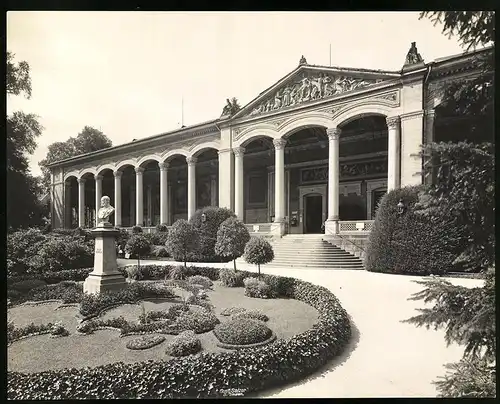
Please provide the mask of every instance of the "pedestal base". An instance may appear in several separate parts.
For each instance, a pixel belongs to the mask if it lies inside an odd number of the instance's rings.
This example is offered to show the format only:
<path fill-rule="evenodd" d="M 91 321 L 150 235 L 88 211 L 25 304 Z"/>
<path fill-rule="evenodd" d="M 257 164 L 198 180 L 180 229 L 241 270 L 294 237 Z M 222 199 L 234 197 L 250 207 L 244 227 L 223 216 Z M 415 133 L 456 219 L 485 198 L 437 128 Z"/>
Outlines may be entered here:
<path fill-rule="evenodd" d="M 84 282 L 83 289 L 84 293 L 97 294 L 106 291 L 118 291 L 126 287 L 127 283 L 123 275 L 118 272 L 114 273 L 106 274 L 98 274 L 90 273 L 86 280 Z"/>
<path fill-rule="evenodd" d="M 119 235 L 119 231 L 107 223 L 101 223 L 98 227 L 92 230 L 92 233 L 95 238 L 94 269 L 88 276 L 83 285 L 84 293 L 89 293 L 96 294 L 105 291 L 115 291 L 125 288 L 127 284 L 125 279 L 121 273 L 117 271 L 116 248 L 115 238 Z"/>
<path fill-rule="evenodd" d="M 285 223 L 283 222 L 273 222 L 271 225 L 271 231 L 270 231 L 272 235 L 278 237 L 282 237 L 285 233 Z"/>
<path fill-rule="evenodd" d="M 325 223 L 325 235 L 337 235 L 339 231 L 338 224 L 338 220 L 327 220 Z"/>

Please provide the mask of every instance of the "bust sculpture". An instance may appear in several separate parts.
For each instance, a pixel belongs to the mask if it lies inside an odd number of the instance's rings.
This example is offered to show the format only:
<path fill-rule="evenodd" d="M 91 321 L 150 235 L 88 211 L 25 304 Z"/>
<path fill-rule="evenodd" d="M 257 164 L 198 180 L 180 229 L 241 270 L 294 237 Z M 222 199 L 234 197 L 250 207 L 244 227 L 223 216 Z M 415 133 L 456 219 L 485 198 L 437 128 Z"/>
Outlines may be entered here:
<path fill-rule="evenodd" d="M 113 214 L 114 210 L 114 209 L 110 204 L 110 198 L 107 196 L 103 196 L 101 199 L 101 207 L 98 211 L 98 222 L 97 226 L 104 226 L 107 222 L 109 225 L 109 217 Z"/>

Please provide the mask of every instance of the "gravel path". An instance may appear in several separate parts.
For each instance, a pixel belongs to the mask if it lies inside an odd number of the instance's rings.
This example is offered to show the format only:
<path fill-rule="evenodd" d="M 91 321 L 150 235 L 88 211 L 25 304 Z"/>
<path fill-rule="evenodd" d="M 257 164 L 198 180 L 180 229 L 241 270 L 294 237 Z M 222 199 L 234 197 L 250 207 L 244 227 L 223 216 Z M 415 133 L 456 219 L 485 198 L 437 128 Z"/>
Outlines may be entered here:
<path fill-rule="evenodd" d="M 418 277 L 378 274 L 364 271 L 274 268 L 262 266 L 262 272 L 279 275 L 291 276 L 328 287 L 340 300 L 343 306 L 352 317 L 353 327 L 353 337 L 346 351 L 323 369 L 311 377 L 286 387 L 261 393 L 258 397 L 286 398 L 319 397 L 436 397 L 437 393 L 432 381 L 445 373 L 443 364 L 458 361 L 464 349 L 457 345 L 446 346 L 443 331 L 417 327 L 399 322 L 417 313 L 415 309 L 423 306 L 423 302 L 406 300 L 411 294 L 423 288 L 412 281 L 422 279 Z M 450 278 L 451 283 L 471 287 L 482 285 L 483 280 Z M 194 264 L 192 265 L 231 267 L 232 263 L 227 264 Z M 239 265 L 239 269 L 256 270 L 253 266 Z M 119 260 L 119 265 L 127 265 L 126 260 Z M 153 264 L 158 262 L 144 260 L 144 264 Z"/>

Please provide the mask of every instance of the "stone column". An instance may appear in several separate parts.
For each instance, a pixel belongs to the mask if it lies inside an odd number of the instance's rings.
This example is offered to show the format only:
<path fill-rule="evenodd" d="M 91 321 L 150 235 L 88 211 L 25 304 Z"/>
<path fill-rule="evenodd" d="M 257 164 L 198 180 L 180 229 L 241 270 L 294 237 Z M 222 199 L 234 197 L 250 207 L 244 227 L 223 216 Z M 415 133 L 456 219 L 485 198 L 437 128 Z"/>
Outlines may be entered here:
<path fill-rule="evenodd" d="M 160 223 L 164 224 L 168 223 L 169 219 L 168 208 L 169 203 L 168 202 L 168 170 L 169 164 L 164 162 L 160 162 L 162 163 L 158 163 L 160 170 Z"/>
<path fill-rule="evenodd" d="M 147 204 L 146 202 L 147 209 L 146 226 L 151 226 L 153 222 L 153 214 L 152 209 L 153 211 L 152 194 L 152 186 L 149 184 L 147 187 L 147 195 L 146 193 L 147 199 Z"/>
<path fill-rule="evenodd" d="M 188 166 L 188 221 L 196 211 L 196 165 L 197 159 L 194 157 L 187 157 L 186 159 Z"/>
<path fill-rule="evenodd" d="M 135 167 L 136 177 L 136 226 L 143 226 L 143 214 L 144 210 L 143 203 L 143 178 L 144 168 L 140 167 Z"/>
<path fill-rule="evenodd" d="M 424 144 L 428 144 L 434 142 L 435 137 L 434 133 L 435 113 L 435 109 L 425 111 L 424 132 Z M 430 157 L 424 157 L 423 166 L 424 164 L 424 183 L 427 185 L 433 184 L 437 174 L 436 170 L 429 171 L 428 166 L 434 163 Z"/>
<path fill-rule="evenodd" d="M 78 223 L 79 227 L 84 227 L 85 225 L 85 180 L 84 178 L 80 178 L 76 181 L 78 181 L 79 194 L 78 209 Z"/>
<path fill-rule="evenodd" d="M 72 223 L 71 219 L 72 215 L 71 196 L 71 184 L 70 180 L 65 182 L 64 193 L 64 228 L 69 229 L 71 228 Z"/>
<path fill-rule="evenodd" d="M 244 220 L 244 162 L 244 155 L 245 149 L 241 147 L 233 149 L 235 157 L 235 213 L 238 219 L 242 221 Z"/>
<path fill-rule="evenodd" d="M 285 209 L 285 181 L 284 158 L 284 150 L 286 143 L 286 139 L 276 139 L 273 141 L 275 148 L 275 217 L 274 222 L 280 223 L 284 223 Z"/>
<path fill-rule="evenodd" d="M 400 188 L 400 163 L 401 159 L 400 150 L 400 119 L 398 115 L 394 117 L 387 117 L 386 120 L 388 128 L 388 179 L 387 186 L 389 191 Z"/>
<path fill-rule="evenodd" d="M 118 227 L 122 225 L 122 190 L 121 185 L 122 171 L 116 171 L 113 173 L 114 177 L 114 191 L 115 199 L 114 204 L 115 212 L 114 210 L 115 227 Z"/>
<path fill-rule="evenodd" d="M 219 185 L 219 196 L 218 201 L 220 207 L 225 207 L 229 209 L 233 209 L 233 183 L 234 185 L 233 177 L 234 173 L 233 154 L 231 149 L 227 148 L 219 151 L 218 153 L 219 165 L 219 174 L 218 179 Z"/>
<path fill-rule="evenodd" d="M 95 175 L 95 213 L 96 211 L 95 218 L 95 226 L 97 226 L 97 222 L 98 220 L 97 215 L 98 209 L 99 211 L 102 195 L 102 184 L 103 176 L 99 175 Z"/>
<path fill-rule="evenodd" d="M 210 176 L 211 181 L 210 194 L 211 202 L 211 206 L 217 206 L 217 178 L 215 174 L 214 174 Z"/>
<path fill-rule="evenodd" d="M 340 169 L 339 150 L 341 129 L 337 128 L 327 128 L 327 134 L 329 139 L 328 178 L 328 218 L 325 224 L 325 234 L 338 234 L 339 208 L 339 185 Z"/>

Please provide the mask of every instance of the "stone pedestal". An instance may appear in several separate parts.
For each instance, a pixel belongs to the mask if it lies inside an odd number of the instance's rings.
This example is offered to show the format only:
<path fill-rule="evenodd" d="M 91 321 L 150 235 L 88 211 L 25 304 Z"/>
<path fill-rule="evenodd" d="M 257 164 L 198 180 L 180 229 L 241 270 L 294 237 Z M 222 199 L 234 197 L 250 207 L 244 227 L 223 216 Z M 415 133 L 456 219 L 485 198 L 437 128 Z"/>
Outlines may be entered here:
<path fill-rule="evenodd" d="M 110 223 L 100 223 L 99 226 L 91 231 L 95 239 L 94 270 L 89 275 L 85 281 L 83 287 L 84 293 L 96 294 L 105 291 L 122 290 L 127 284 L 125 278 L 118 272 L 117 267 L 116 247 L 115 238 L 119 235 L 119 231 L 113 227 Z"/>
<path fill-rule="evenodd" d="M 337 235 L 339 232 L 339 225 L 338 220 L 333 219 L 333 220 L 328 219 L 325 223 L 325 234 L 328 235 Z"/>

